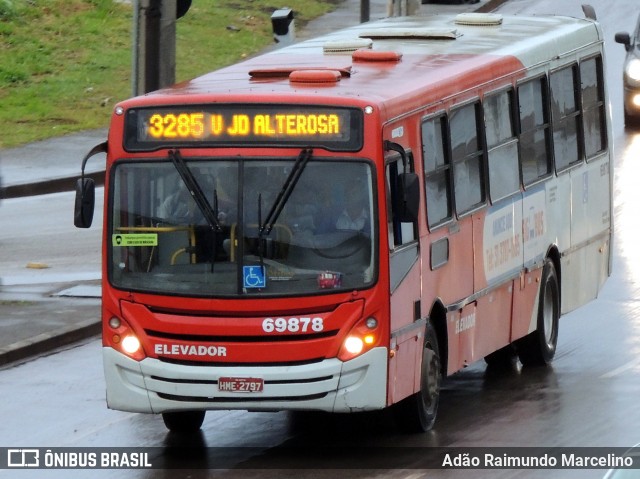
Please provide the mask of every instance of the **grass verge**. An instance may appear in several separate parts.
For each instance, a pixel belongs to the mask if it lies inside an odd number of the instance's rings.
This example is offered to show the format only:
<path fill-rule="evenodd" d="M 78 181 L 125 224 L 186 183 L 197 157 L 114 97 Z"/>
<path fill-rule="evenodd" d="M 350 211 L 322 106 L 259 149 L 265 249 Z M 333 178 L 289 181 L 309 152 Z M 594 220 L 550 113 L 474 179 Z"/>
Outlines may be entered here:
<path fill-rule="evenodd" d="M 77 131 L 107 127 L 113 104 L 131 95 L 132 7 L 130 2 L 111 0 L 0 0 L 0 143 L 0 148 L 6 148 Z M 235 62 L 258 52 L 272 43 L 270 15 L 281 6 L 268 0 L 194 0 L 189 12 L 177 22 L 176 80 L 182 81 Z M 332 9 L 334 2 L 330 0 L 287 0 L 287 6 L 293 9 L 298 26 Z"/>

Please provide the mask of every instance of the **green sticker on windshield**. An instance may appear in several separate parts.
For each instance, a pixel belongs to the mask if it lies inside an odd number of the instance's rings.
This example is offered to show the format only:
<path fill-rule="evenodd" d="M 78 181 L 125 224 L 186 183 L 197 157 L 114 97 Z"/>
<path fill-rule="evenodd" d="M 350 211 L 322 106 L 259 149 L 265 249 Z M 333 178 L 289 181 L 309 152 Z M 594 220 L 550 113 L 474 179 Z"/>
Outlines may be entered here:
<path fill-rule="evenodd" d="M 158 235 L 154 233 L 135 234 L 112 234 L 112 245 L 115 247 L 134 247 L 153 246 L 157 246 L 158 242 Z"/>

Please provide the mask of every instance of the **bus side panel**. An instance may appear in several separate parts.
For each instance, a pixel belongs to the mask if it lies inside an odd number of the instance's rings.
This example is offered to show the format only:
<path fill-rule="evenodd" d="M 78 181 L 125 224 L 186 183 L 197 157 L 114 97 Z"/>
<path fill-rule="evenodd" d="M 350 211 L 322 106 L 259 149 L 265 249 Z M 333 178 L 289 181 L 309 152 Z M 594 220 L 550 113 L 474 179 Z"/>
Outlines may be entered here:
<path fill-rule="evenodd" d="M 604 156 L 597 160 L 589 162 L 585 168 L 571 172 L 572 211 L 571 222 L 571 250 L 562 263 L 567 274 L 562 275 L 562 313 L 570 311 L 597 297 L 600 288 L 608 276 L 609 237 L 608 233 L 611 223 L 609 203 L 610 202 L 609 161 L 608 156 Z"/>
<path fill-rule="evenodd" d="M 540 281 L 543 268 L 539 268 L 529 273 L 522 273 L 520 280 L 515 282 L 514 286 L 512 327 L 511 342 L 521 338 L 534 331 L 537 327 L 538 302 Z"/>
<path fill-rule="evenodd" d="M 522 229 L 522 206 L 521 195 L 517 194 L 488 208 L 486 214 L 479 214 L 475 224 L 474 236 L 476 241 L 475 268 L 475 291 L 480 292 L 487 287 L 489 293 L 478 298 L 478 330 L 476 340 L 477 360 L 507 345 L 511 338 L 511 320 L 514 285 L 513 279 L 521 272 L 523 264 Z"/>
<path fill-rule="evenodd" d="M 439 298 L 445 305 L 452 304 L 467 298 L 473 294 L 473 227 L 470 216 L 463 220 L 441 228 L 427 237 L 427 241 L 422 244 L 422 253 L 424 277 L 423 300 L 424 306 L 429 310 L 433 304 L 435 299 Z M 445 261 L 439 261 L 435 265 L 431 257 L 432 245 L 439 241 L 446 241 L 448 246 L 448 252 Z"/>
<path fill-rule="evenodd" d="M 389 382 L 387 404 L 390 405 L 396 403 L 405 398 L 418 391 L 420 382 L 420 375 L 422 344 L 424 340 L 424 327 L 396 335 L 392 341 L 392 347 L 396 354 L 389 360 Z"/>
<path fill-rule="evenodd" d="M 522 219 L 523 263 L 524 269 L 520 276 L 520 285 L 516 284 L 513 299 L 512 342 L 535 330 L 537 325 L 539 287 L 544 260 L 552 240 L 548 228 L 547 188 L 548 182 L 544 182 L 533 186 L 523 193 L 522 206 Z"/>
<path fill-rule="evenodd" d="M 427 237 L 425 243 L 422 248 L 423 268 L 424 273 L 423 304 L 430 310 L 436 299 L 440 300 L 445 306 L 466 300 L 473 294 L 473 282 L 474 278 L 473 269 L 473 225 L 471 215 L 459 221 L 440 228 Z M 458 336 L 455 332 L 455 321 L 460 319 L 460 310 L 447 315 L 448 367 L 448 374 L 451 374 L 464 366 L 470 355 L 462 353 L 458 356 L 459 341 Z M 430 254 L 435 250 L 431 247 L 439 242 L 445 242 L 448 247 L 446 258 L 433 259 Z"/>
<path fill-rule="evenodd" d="M 447 324 L 449 343 L 448 370 L 448 374 L 452 374 L 474 362 L 476 357 L 475 348 L 475 343 L 477 316 L 476 302 L 468 304 L 458 311 L 451 312 L 447 316 Z"/>
<path fill-rule="evenodd" d="M 410 327 L 414 322 L 421 318 L 416 317 L 415 305 L 420 299 L 420 262 L 417 261 L 396 289 L 391 295 L 391 349 L 395 351 L 393 357 L 389 362 L 389 373 L 388 404 L 392 404 L 418 391 L 420 380 L 420 375 L 422 343 L 424 339 L 424 327 Z"/>
<path fill-rule="evenodd" d="M 548 221 L 547 214 L 546 189 L 547 183 L 545 182 L 530 188 L 530 189 L 524 193 L 522 205 L 522 227 L 524 262 L 524 268 L 535 269 L 541 266 L 543 262 L 551 240 L 548 236 L 548 229 L 547 225 Z"/>
<path fill-rule="evenodd" d="M 546 189 L 546 227 L 548 228 L 547 239 L 549 245 L 555 244 L 560 252 L 566 251 L 570 247 L 571 241 L 571 232 L 570 223 L 567 219 L 571 217 L 572 204 L 571 193 L 571 180 L 569 172 L 565 172 L 560 174 L 554 179 L 548 182 Z"/>
<path fill-rule="evenodd" d="M 513 285 L 513 281 L 510 281 L 493 290 L 488 294 L 479 298 L 477 302 L 477 317 L 475 330 L 474 347 L 474 360 L 478 360 L 499 349 L 509 344 L 511 335 L 511 323 L 510 318 L 512 307 Z"/>
<path fill-rule="evenodd" d="M 522 207 L 521 195 L 518 194 L 489 208 L 483 223 L 476 225 L 476 236 L 477 240 L 475 277 L 476 290 L 479 291 L 486 287 L 491 288 L 503 282 L 508 281 L 520 272 L 523 266 Z"/>
<path fill-rule="evenodd" d="M 521 228 L 515 226 L 521 215 L 514 214 L 515 201 L 507 201 L 504 207 L 484 210 L 474 214 L 474 292 L 479 293 L 488 288 L 488 294 L 480 295 L 477 302 L 477 322 L 474 343 L 475 359 L 479 359 L 507 345 L 511 334 L 511 313 L 513 288 L 512 280 L 502 278 L 513 277 L 513 271 L 519 271 L 522 266 L 522 249 L 519 243 Z"/>

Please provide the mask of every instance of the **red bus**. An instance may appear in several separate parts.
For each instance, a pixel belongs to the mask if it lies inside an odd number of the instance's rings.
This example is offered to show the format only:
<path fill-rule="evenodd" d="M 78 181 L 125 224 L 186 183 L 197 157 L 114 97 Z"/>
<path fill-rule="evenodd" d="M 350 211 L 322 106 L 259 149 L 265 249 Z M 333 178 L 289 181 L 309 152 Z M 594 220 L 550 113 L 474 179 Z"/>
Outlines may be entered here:
<path fill-rule="evenodd" d="M 611 271 L 612 213 L 612 146 L 603 68 L 603 35 L 596 21 L 589 18 L 507 16 L 475 13 L 452 16 L 402 17 L 364 24 L 277 50 L 165 89 L 119 103 L 114 110 L 107 141 L 88 154 L 82 165 L 97 151 L 107 151 L 103 248 L 103 355 L 109 408 L 162 415 L 169 430 L 198 430 L 208 409 L 354 411 L 394 408 L 400 421 L 411 430 L 429 430 L 435 422 L 442 380 L 474 362 L 500 363 L 518 357 L 524 365 L 549 364 L 556 350 L 560 315 L 594 299 Z M 94 185 L 85 177 L 79 179 L 75 223 L 83 228 L 91 225 Z"/>

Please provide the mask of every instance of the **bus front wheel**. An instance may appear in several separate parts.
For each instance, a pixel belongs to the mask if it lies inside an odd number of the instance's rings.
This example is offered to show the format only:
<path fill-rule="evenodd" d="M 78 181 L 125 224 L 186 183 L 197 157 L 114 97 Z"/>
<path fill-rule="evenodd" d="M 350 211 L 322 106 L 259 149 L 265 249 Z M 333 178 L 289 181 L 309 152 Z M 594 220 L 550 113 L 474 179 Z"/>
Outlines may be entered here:
<path fill-rule="evenodd" d="M 431 429 L 435 422 L 438 407 L 442 374 L 437 336 L 432 323 L 428 322 L 426 327 L 421 369 L 421 388 L 418 392 L 398 403 L 395 409 L 396 420 L 402 429 L 408 432 L 425 432 Z"/>
<path fill-rule="evenodd" d="M 548 258 L 543 268 L 540 289 L 538 308 L 537 329 L 520 340 L 517 345 L 518 354 L 521 362 L 525 366 L 547 365 L 551 362 L 555 354 L 557 342 L 560 311 L 560 293 L 558 279 L 554 263 Z"/>
<path fill-rule="evenodd" d="M 179 433 L 190 433 L 197 432 L 201 427 L 203 423 L 206 411 L 181 411 L 177 412 L 171 412 L 161 413 L 166 427 L 172 432 Z"/>

